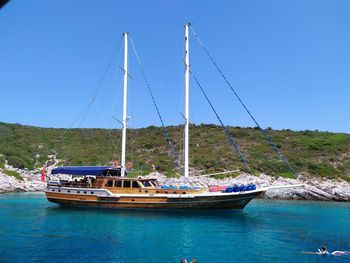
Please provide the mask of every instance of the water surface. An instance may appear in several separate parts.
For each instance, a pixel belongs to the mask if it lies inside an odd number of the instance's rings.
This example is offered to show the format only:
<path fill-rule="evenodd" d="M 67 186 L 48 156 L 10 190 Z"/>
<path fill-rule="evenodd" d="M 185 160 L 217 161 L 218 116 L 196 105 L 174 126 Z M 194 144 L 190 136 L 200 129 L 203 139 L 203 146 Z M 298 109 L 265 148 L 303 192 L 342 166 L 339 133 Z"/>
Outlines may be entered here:
<path fill-rule="evenodd" d="M 301 251 L 315 251 L 326 242 L 330 250 L 350 250 L 350 203 L 287 201 L 271 201 L 271 207 L 263 200 L 254 200 L 243 211 L 189 212 L 127 211 L 80 208 L 64 208 L 48 202 L 43 194 L 23 193 L 0 195 L 0 262 L 179 262 L 181 258 L 196 258 L 198 262 L 340 262 L 350 262 L 350 256 L 323 256 L 302 254 Z"/>

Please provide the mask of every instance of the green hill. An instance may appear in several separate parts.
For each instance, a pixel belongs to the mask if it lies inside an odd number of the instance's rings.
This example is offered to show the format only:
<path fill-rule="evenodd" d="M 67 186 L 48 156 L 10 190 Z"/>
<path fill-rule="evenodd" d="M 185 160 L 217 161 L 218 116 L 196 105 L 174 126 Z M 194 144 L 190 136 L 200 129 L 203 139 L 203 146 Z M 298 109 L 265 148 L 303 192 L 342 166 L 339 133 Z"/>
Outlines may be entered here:
<path fill-rule="evenodd" d="M 15 167 L 32 169 L 43 165 L 49 155 L 56 154 L 57 158 L 64 160 L 61 165 L 110 165 L 112 160 L 120 159 L 121 130 L 101 129 L 67 129 L 43 128 L 14 124 L 0 123 L 0 166 L 3 166 L 4 160 Z M 313 131 L 299 131 L 266 129 L 274 142 L 296 170 L 305 175 L 320 176 L 332 178 L 341 178 L 349 180 L 350 172 L 350 135 L 348 134 Z M 237 154 L 233 150 L 223 130 L 218 125 L 192 125 L 190 132 L 190 163 L 193 168 L 208 173 L 226 170 L 244 169 Z M 128 130 L 127 158 L 128 162 L 132 162 L 134 169 L 146 173 L 152 170 L 153 165 L 158 171 L 165 172 L 170 176 L 175 174 L 174 161 L 161 127 L 150 126 L 146 128 Z M 236 140 L 247 159 L 253 173 L 263 172 L 267 174 L 288 177 L 293 177 L 286 165 L 280 160 L 278 156 L 256 128 L 228 127 L 229 132 Z M 168 126 L 177 153 L 182 151 L 183 126 Z"/>

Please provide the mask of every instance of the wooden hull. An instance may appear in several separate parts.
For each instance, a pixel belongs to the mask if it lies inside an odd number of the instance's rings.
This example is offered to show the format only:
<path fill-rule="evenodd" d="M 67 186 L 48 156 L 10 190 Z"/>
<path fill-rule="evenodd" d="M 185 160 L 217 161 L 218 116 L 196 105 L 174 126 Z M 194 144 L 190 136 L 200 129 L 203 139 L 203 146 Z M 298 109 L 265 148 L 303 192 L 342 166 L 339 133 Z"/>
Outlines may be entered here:
<path fill-rule="evenodd" d="M 67 206 L 104 208 L 125 209 L 151 209 L 160 210 L 164 209 L 169 210 L 203 210 L 226 209 L 243 209 L 251 200 L 264 194 L 265 190 L 256 190 L 237 193 L 207 193 L 195 195 L 142 195 L 132 194 L 116 196 L 105 196 L 77 194 L 71 194 L 46 191 L 46 194 L 48 201 L 62 205 Z"/>

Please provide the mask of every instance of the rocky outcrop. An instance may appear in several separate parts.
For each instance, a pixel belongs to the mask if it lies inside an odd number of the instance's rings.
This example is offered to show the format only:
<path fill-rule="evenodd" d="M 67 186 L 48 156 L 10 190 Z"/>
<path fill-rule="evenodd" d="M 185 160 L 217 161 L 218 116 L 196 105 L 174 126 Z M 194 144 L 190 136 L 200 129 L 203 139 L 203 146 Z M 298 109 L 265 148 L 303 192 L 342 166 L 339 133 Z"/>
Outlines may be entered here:
<path fill-rule="evenodd" d="M 7 175 L 0 169 L 0 193 L 13 192 L 28 192 L 43 191 L 46 187 L 46 183 L 41 181 L 41 174 L 40 170 L 28 171 L 26 170 L 16 169 L 10 166 L 8 166 L 5 168 L 11 171 L 15 171 L 19 173 L 24 180 L 19 180 L 12 176 Z"/>
<path fill-rule="evenodd" d="M 0 170 L 0 193 L 17 192 L 31 192 L 44 191 L 46 187 L 46 182 L 41 182 L 41 169 L 30 170 L 14 168 L 5 161 L 4 168 Z M 57 159 L 55 154 L 47 156 L 49 159 L 45 163 L 45 167 L 46 171 L 50 170 L 56 166 L 61 160 Z M 13 176 L 10 176 L 5 173 L 6 170 L 13 171 L 17 173 L 21 176 L 22 180 L 17 179 Z"/>

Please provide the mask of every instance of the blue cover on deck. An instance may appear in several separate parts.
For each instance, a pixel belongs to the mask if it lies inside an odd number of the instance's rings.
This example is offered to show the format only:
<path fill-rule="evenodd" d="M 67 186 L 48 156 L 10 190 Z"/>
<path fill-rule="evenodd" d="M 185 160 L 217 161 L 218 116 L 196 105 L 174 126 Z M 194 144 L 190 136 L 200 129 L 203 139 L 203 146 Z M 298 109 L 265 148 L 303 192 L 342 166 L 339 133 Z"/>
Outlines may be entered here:
<path fill-rule="evenodd" d="M 51 172 L 51 174 L 61 174 L 80 175 L 90 175 L 103 176 L 104 172 L 108 171 L 109 170 L 117 170 L 118 168 L 107 166 L 65 166 L 67 167 L 62 167 L 54 168 Z"/>

